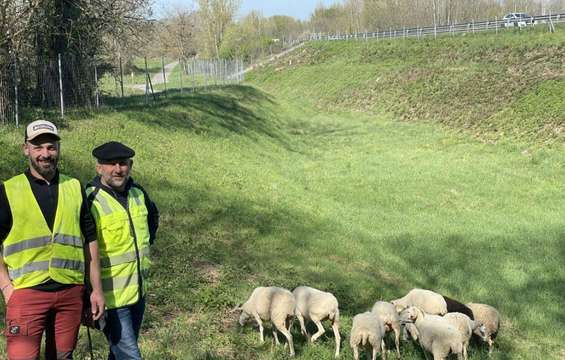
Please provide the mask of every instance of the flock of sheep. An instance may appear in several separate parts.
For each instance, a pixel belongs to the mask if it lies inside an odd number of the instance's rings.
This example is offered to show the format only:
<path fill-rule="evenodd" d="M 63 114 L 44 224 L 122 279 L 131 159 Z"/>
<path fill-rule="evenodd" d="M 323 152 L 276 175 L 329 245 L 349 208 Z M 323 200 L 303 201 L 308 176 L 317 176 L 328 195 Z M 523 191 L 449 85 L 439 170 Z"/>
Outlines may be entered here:
<path fill-rule="evenodd" d="M 397 354 L 400 359 L 400 344 L 401 331 L 407 341 L 409 336 L 426 351 L 432 353 L 434 360 L 444 359 L 450 354 L 456 354 L 459 359 L 467 359 L 467 347 L 473 334 L 488 343 L 489 355 L 492 351 L 493 341 L 498 332 L 500 320 L 499 312 L 490 305 L 474 303 L 464 304 L 429 290 L 413 289 L 403 297 L 389 302 L 377 301 L 370 311 L 354 316 L 350 336 L 350 344 L 356 360 L 359 358 L 359 349 L 368 346 L 372 347 L 372 360 L 375 360 L 378 352 L 386 359 L 386 351 L 384 337 L 389 332 L 393 332 Z M 336 345 L 335 358 L 339 356 L 341 339 L 339 331 L 340 319 L 338 301 L 333 294 L 305 286 L 299 286 L 293 292 L 277 287 L 259 287 L 254 290 L 248 300 L 235 310 L 241 311 L 239 322 L 242 327 L 249 321 L 254 321 L 259 325 L 260 341 L 264 342 L 264 332 L 263 321 L 271 321 L 273 336 L 277 345 L 280 345 L 277 330 L 286 337 L 291 357 L 295 355 L 292 335 L 290 330 L 295 317 L 299 320 L 301 333 L 313 342 L 326 332 L 321 322 L 326 319 L 331 322 Z M 311 320 L 317 327 L 317 332 L 312 336 L 306 331 L 305 320 Z"/>

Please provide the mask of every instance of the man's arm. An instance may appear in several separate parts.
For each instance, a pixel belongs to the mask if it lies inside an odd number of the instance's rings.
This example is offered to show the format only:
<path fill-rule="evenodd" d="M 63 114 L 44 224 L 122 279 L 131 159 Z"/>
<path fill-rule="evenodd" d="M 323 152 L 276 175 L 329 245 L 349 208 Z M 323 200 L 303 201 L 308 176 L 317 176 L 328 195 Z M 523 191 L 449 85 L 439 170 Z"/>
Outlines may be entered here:
<path fill-rule="evenodd" d="M 85 193 L 82 189 L 82 194 L 83 200 L 81 210 L 80 221 L 81 231 L 85 240 L 85 259 L 87 263 L 87 273 L 92 291 L 90 296 L 91 308 L 94 320 L 98 319 L 103 315 L 105 306 L 103 292 L 101 283 L 100 266 L 98 246 L 96 235 L 96 228 L 94 220 L 90 211 L 90 206 Z"/>
<path fill-rule="evenodd" d="M 134 185 L 142 191 L 144 195 L 145 200 L 145 204 L 148 211 L 148 222 L 150 237 L 149 241 L 151 246 L 153 245 L 159 225 L 159 213 L 158 209 L 156 205 L 149 197 L 145 189 L 135 182 Z"/>
<path fill-rule="evenodd" d="M 12 225 L 12 216 L 11 212 L 5 191 L 4 185 L 0 182 L 0 288 L 6 304 L 7 304 L 14 290 L 8 272 L 7 268 L 1 256 L 2 250 L 1 244 L 10 232 Z"/>
<path fill-rule="evenodd" d="M 92 241 L 88 243 L 88 249 L 86 252 L 86 258 L 88 266 L 88 273 L 90 284 L 92 288 L 92 292 L 90 296 L 91 309 L 94 320 L 98 320 L 103 314 L 105 305 L 101 281 L 100 268 L 98 245 L 97 241 Z"/>
<path fill-rule="evenodd" d="M 14 290 L 14 289 L 8 274 L 8 271 L 5 264 L 4 263 L 3 259 L 0 258 L 0 288 L 6 304 L 7 304 Z"/>

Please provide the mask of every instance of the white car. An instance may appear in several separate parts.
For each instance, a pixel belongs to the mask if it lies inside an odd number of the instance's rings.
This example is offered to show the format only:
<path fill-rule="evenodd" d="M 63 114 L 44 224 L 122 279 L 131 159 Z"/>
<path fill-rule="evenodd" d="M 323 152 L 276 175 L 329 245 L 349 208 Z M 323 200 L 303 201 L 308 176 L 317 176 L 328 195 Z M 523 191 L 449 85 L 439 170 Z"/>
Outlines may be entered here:
<path fill-rule="evenodd" d="M 509 13 L 503 17 L 505 27 L 525 27 L 525 26 L 533 24 L 534 19 L 533 18 L 533 17 L 525 13 Z"/>

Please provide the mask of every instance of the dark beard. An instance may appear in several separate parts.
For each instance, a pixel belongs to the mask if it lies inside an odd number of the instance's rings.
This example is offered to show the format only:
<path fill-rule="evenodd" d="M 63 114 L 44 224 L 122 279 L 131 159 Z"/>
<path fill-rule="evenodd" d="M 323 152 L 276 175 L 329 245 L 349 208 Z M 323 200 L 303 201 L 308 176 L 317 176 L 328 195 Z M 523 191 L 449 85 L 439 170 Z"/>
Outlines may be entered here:
<path fill-rule="evenodd" d="M 47 168 L 42 167 L 40 164 L 33 159 L 30 159 L 30 163 L 33 168 L 43 177 L 47 179 L 49 179 L 53 178 L 56 172 L 58 159 L 52 159 L 50 160 L 51 162 L 49 167 Z"/>

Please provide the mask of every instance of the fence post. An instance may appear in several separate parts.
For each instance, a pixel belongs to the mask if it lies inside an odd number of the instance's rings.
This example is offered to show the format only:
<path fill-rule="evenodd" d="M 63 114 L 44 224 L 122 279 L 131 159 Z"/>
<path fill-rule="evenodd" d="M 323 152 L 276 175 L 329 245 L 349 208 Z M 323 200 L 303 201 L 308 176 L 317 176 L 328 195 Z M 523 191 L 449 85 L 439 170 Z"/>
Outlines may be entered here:
<path fill-rule="evenodd" d="M 145 104 L 149 103 L 148 102 L 149 83 L 148 76 L 149 78 L 147 64 L 147 60 L 146 56 L 144 56 L 145 72 Z"/>
<path fill-rule="evenodd" d="M 167 96 L 167 91 L 166 76 L 165 71 L 164 56 L 162 56 L 162 70 L 164 86 L 164 92 L 166 98 Z"/>
<path fill-rule="evenodd" d="M 194 92 L 196 89 L 196 80 L 195 67 L 194 60 L 191 60 L 191 64 L 190 66 L 192 77 L 192 91 Z"/>
<path fill-rule="evenodd" d="M 495 32 L 498 36 L 498 20 L 496 16 L 495 19 Z"/>
<path fill-rule="evenodd" d="M 62 72 L 61 58 L 61 54 L 59 52 L 58 57 L 58 62 L 59 82 L 60 100 L 60 104 L 61 118 L 64 118 L 64 106 L 63 91 Z"/>
<path fill-rule="evenodd" d="M 183 64 L 181 59 L 179 59 L 180 73 L 179 71 L 180 77 L 180 91 L 182 94 L 183 90 L 183 75 L 184 69 Z"/>
<path fill-rule="evenodd" d="M 475 27 L 474 18 L 472 21 L 472 32 L 474 35 L 475 31 Z"/>
<path fill-rule="evenodd" d="M 95 89 L 95 100 L 96 108 L 99 109 L 99 95 L 98 80 L 97 67 L 95 63 L 94 67 L 94 71 Z"/>
<path fill-rule="evenodd" d="M 121 97 L 124 97 L 124 91 L 123 74 L 123 66 L 122 62 L 121 53 L 119 55 L 119 59 L 120 77 L 120 83 L 121 93 Z"/>
<path fill-rule="evenodd" d="M 18 92 L 18 79 L 17 62 L 17 58 L 15 55 L 14 60 L 14 73 L 15 93 L 15 120 L 16 126 L 18 129 L 19 125 L 19 113 Z"/>

